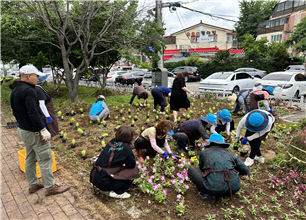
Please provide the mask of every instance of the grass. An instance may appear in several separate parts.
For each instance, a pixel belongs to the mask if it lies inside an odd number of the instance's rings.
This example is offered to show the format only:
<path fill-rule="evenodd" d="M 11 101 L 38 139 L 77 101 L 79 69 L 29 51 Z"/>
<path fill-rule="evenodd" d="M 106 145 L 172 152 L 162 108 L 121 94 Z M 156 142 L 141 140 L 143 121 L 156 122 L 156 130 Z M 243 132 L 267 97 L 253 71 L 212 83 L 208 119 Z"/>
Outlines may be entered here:
<path fill-rule="evenodd" d="M 97 96 L 103 94 L 106 98 L 106 102 L 108 106 L 126 104 L 130 102 L 131 94 L 122 94 L 118 95 L 116 92 L 109 89 L 105 89 L 95 88 L 91 87 L 79 86 L 79 90 L 78 94 L 79 98 L 79 102 L 84 102 L 88 104 L 91 104 L 95 102 Z M 54 91 L 54 85 L 50 83 L 47 87 L 45 87 L 48 91 L 52 98 L 55 109 L 64 106 L 69 105 L 71 102 L 67 87 L 62 85 L 58 91 Z M 1 98 L 6 105 L 10 107 L 10 95 L 12 90 L 8 86 L 13 82 L 7 82 L 1 86 Z M 149 95 L 148 102 L 152 102 L 153 100 L 152 96 Z M 137 101 L 137 96 L 134 100 L 135 104 Z M 11 111 L 9 107 L 9 111 Z"/>

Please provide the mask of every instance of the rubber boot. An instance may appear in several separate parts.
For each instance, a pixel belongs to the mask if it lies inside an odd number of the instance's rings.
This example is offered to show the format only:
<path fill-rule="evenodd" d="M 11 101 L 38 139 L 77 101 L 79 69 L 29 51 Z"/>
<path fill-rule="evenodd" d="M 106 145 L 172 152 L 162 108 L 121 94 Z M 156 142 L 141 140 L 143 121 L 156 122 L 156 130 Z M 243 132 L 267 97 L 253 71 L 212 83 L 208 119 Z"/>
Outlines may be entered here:
<path fill-rule="evenodd" d="M 136 149 L 137 155 L 137 160 L 141 163 L 145 162 L 144 161 L 142 154 L 142 149 Z"/>

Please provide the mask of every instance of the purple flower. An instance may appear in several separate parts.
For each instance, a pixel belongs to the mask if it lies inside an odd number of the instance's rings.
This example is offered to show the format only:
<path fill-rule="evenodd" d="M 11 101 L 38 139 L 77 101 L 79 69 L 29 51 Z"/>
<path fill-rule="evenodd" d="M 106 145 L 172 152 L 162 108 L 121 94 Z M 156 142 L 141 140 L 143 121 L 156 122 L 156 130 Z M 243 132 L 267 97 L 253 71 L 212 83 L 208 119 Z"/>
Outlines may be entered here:
<path fill-rule="evenodd" d="M 187 185 L 185 187 L 187 191 L 189 189 L 189 185 Z"/>
<path fill-rule="evenodd" d="M 161 181 L 162 181 L 166 178 L 164 176 L 161 176 Z"/>
<path fill-rule="evenodd" d="M 145 157 L 147 158 L 145 159 L 150 160 L 150 157 L 148 156 Z"/>
<path fill-rule="evenodd" d="M 156 172 L 156 168 L 154 167 L 153 166 L 152 172 L 155 173 Z"/>
<path fill-rule="evenodd" d="M 139 164 L 137 167 L 139 170 L 143 167 Z"/>
<path fill-rule="evenodd" d="M 182 196 L 183 195 L 179 194 L 177 195 L 177 199 L 180 199 Z"/>
<path fill-rule="evenodd" d="M 147 181 L 150 183 L 152 183 L 152 179 L 150 177 Z"/>
<path fill-rule="evenodd" d="M 167 190 L 163 189 L 163 192 L 166 197 L 167 194 Z"/>
<path fill-rule="evenodd" d="M 178 182 L 181 184 L 183 184 L 184 180 L 183 179 Z"/>
<path fill-rule="evenodd" d="M 176 182 L 176 180 L 174 179 L 170 182 L 174 185 Z"/>
<path fill-rule="evenodd" d="M 161 184 L 157 184 L 153 186 L 153 189 L 156 190 L 160 185 Z"/>

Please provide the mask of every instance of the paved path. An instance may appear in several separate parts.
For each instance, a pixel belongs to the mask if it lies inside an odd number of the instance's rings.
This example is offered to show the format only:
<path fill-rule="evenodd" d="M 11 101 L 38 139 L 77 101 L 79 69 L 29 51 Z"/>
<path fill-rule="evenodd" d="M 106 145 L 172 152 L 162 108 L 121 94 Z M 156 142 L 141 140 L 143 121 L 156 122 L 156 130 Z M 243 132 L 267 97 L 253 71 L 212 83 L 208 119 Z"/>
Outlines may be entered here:
<path fill-rule="evenodd" d="M 40 189 L 37 193 L 31 194 L 28 193 L 28 185 L 24 173 L 20 171 L 17 153 L 22 147 L 23 142 L 20 142 L 16 134 L 17 132 L 16 128 L 12 129 L 7 129 L 2 126 L 1 135 L 1 201 L 0 205 L 1 215 L 1 220 L 10 219 L 41 219 L 45 220 L 52 219 L 58 220 L 71 219 L 79 220 L 84 219 L 90 219 L 90 217 L 86 211 L 75 207 L 74 205 L 75 199 L 70 191 L 58 195 L 46 197 L 44 195 L 46 189 Z M 54 173 L 56 183 L 62 184 L 56 177 L 56 173 Z M 3 113 L 2 115 L 1 114 L 3 120 Z"/>

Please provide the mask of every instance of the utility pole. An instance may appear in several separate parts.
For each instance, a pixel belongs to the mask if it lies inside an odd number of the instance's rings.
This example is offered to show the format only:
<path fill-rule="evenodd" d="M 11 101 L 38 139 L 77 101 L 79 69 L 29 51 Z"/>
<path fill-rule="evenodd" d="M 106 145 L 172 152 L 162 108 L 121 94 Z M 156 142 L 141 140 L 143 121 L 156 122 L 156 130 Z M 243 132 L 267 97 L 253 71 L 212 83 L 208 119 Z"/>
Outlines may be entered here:
<path fill-rule="evenodd" d="M 158 26 L 161 28 L 163 28 L 162 17 L 162 0 L 156 0 L 156 9 L 155 14 L 157 21 Z M 158 51 L 158 55 L 160 59 L 159 60 L 157 63 L 157 67 L 159 68 L 163 68 L 164 66 L 163 60 L 163 56 L 160 51 L 159 53 Z"/>

